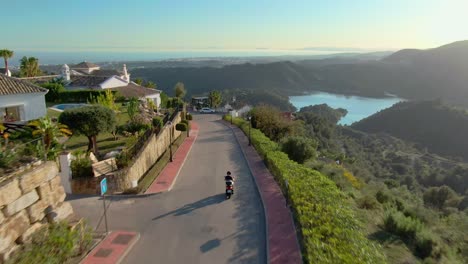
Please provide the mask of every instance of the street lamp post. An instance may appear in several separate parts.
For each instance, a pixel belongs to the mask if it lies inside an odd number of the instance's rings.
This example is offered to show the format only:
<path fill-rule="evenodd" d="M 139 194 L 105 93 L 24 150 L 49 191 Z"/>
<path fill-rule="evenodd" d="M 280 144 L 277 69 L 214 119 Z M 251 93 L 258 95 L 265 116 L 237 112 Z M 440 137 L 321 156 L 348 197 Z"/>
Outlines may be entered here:
<path fill-rule="evenodd" d="M 252 125 L 251 120 L 251 116 L 248 117 L 249 123 L 249 144 L 247 145 L 251 146 L 251 127 Z"/>
<path fill-rule="evenodd" d="M 169 146 L 170 152 L 170 162 L 173 162 L 172 147 L 172 123 L 171 121 L 169 122 L 168 123 L 170 130 L 170 142 Z"/>

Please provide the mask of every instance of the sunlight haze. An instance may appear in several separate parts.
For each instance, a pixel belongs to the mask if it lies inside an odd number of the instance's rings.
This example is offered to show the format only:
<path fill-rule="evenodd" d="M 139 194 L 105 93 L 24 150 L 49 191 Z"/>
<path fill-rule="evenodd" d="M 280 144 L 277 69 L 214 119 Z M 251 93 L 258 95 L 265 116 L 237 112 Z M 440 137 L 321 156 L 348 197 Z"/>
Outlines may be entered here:
<path fill-rule="evenodd" d="M 334 0 L 330 1 L 314 1 L 298 0 L 286 1 L 214 1 L 210 0 L 192 1 L 155 1 L 145 0 L 131 1 L 109 0 L 95 1 L 59 1 L 55 0 L 35 1 L 10 1 L 7 13 L 2 11 L 2 21 L 9 21 L 8 26 L 3 28 L 2 46 L 17 50 L 68 51 L 98 51 L 102 50 L 125 51 L 204 50 L 301 50 L 312 48 L 354 50 L 352 49 L 377 50 L 394 50 L 402 48 L 430 48 L 457 40 L 468 39 L 468 18 L 464 13 L 468 8 L 468 2 L 463 0 L 369 1 L 365 0 L 353 1 Z M 34 38 L 34 43 L 27 40 Z"/>

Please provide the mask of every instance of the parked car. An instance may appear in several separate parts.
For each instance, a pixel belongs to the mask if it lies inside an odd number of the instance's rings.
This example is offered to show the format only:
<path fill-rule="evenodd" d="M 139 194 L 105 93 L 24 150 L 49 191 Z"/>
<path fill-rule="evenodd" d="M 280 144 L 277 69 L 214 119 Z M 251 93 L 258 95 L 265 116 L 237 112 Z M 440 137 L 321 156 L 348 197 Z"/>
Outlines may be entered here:
<path fill-rule="evenodd" d="M 206 107 L 202 108 L 201 108 L 199 112 L 202 113 L 214 113 L 215 111 L 216 110 Z"/>

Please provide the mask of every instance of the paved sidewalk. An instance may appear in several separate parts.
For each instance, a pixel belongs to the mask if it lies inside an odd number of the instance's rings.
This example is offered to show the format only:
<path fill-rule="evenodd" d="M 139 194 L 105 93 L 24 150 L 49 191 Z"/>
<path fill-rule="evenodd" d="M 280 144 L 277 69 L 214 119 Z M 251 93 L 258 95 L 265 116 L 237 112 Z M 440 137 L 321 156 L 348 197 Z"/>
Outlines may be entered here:
<path fill-rule="evenodd" d="M 286 205 L 286 201 L 278 185 L 269 171 L 266 167 L 262 159 L 253 146 L 248 146 L 248 138 L 240 128 L 223 121 L 225 125 L 231 127 L 239 143 L 256 182 L 262 199 L 265 212 L 267 231 L 268 263 L 275 264 L 298 263 L 302 263 L 302 258 L 297 236 L 292 216 L 289 209 Z"/>
<path fill-rule="evenodd" d="M 190 122 L 191 127 L 190 134 L 179 147 L 176 152 L 173 156 L 173 162 L 169 162 L 156 179 L 147 190 L 145 194 L 159 193 L 171 190 L 182 167 L 198 135 L 198 124 L 193 121 Z"/>
<path fill-rule="evenodd" d="M 122 231 L 113 231 L 91 251 L 84 259 L 80 264 L 115 264 L 120 262 L 138 240 L 140 236 L 139 233 Z"/>

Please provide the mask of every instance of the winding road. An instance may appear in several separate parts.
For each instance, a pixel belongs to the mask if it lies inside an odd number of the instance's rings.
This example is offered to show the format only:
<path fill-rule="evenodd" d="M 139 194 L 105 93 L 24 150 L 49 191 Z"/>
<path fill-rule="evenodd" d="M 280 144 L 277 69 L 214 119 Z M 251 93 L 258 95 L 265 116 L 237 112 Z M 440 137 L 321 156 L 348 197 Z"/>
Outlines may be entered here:
<path fill-rule="evenodd" d="M 195 120 L 199 125 L 199 134 L 182 168 L 172 191 L 150 196 L 140 196 L 128 198 L 118 197 L 112 199 L 108 211 L 109 229 L 114 230 L 122 230 L 135 231 L 141 233 L 141 238 L 124 259 L 124 263 L 266 263 L 266 248 L 265 219 L 261 201 L 247 163 L 231 130 L 220 122 L 220 116 L 214 114 L 194 115 Z M 102 201 L 97 197 L 77 198 L 71 197 L 71 202 L 75 211 L 79 216 L 87 218 L 92 227 L 99 225 L 102 212 Z M 231 200 L 225 200 L 223 177 L 228 169 L 232 172 L 236 180 L 236 192 Z M 104 227 L 102 222 L 98 228 L 103 231 Z"/>

